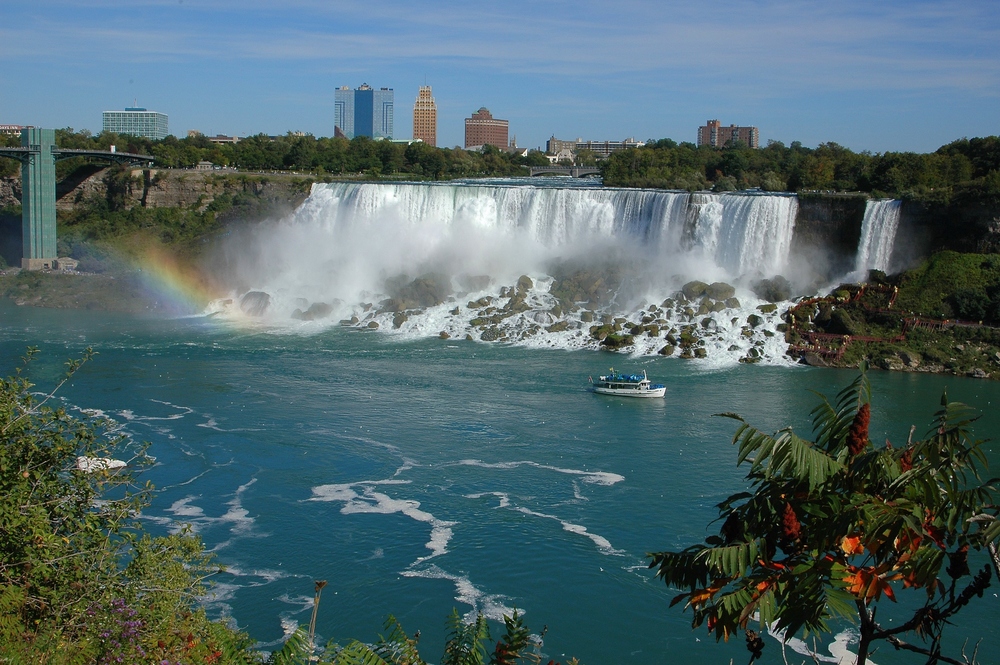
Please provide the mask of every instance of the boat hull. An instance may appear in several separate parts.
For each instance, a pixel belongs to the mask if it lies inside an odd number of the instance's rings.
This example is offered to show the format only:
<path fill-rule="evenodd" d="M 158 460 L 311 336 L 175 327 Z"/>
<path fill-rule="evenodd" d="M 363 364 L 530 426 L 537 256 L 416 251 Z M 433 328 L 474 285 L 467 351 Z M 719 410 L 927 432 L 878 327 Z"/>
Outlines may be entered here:
<path fill-rule="evenodd" d="M 594 392 L 599 394 L 638 398 L 663 398 L 665 395 L 665 387 L 647 389 L 647 390 L 596 387 L 592 388 Z"/>

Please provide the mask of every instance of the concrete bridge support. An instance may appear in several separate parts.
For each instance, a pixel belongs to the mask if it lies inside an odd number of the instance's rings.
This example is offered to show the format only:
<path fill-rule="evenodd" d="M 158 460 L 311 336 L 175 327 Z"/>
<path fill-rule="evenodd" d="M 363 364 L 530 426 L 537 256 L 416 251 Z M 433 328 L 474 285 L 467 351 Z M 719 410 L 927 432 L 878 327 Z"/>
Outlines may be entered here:
<path fill-rule="evenodd" d="M 110 151 L 71 149 L 58 149 L 55 143 L 55 129 L 27 128 L 21 132 L 21 148 L 0 148 L 0 157 L 18 159 L 22 165 L 22 269 L 30 270 L 51 269 L 57 267 L 56 218 L 56 187 L 55 164 L 56 160 L 76 157 L 101 160 L 119 164 L 152 164 L 153 156 L 116 152 L 113 145 Z"/>
<path fill-rule="evenodd" d="M 22 269 L 33 270 L 52 268 L 57 257 L 56 238 L 56 195 L 55 158 L 53 152 L 55 145 L 55 133 L 53 129 L 32 128 L 23 130 L 21 138 L 22 148 L 28 149 L 22 161 L 22 236 L 23 240 Z"/>

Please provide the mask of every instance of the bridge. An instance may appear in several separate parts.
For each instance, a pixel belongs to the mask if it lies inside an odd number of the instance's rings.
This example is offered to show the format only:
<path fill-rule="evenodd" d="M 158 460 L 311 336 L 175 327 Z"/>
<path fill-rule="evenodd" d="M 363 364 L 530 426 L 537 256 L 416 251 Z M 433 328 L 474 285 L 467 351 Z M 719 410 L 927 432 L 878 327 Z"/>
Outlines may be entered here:
<path fill-rule="evenodd" d="M 109 151 L 67 149 L 57 148 L 55 144 L 55 129 L 28 128 L 21 131 L 21 147 L 0 148 L 0 156 L 19 160 L 22 166 L 22 269 L 31 270 L 56 268 L 57 251 L 56 244 L 56 192 L 55 161 L 76 157 L 95 158 L 118 164 L 147 165 L 153 163 L 153 156 Z"/>
<path fill-rule="evenodd" d="M 600 169 L 596 167 L 558 166 L 537 166 L 529 168 L 529 176 L 544 175 L 568 175 L 572 177 L 580 177 L 588 175 L 600 175 Z"/>

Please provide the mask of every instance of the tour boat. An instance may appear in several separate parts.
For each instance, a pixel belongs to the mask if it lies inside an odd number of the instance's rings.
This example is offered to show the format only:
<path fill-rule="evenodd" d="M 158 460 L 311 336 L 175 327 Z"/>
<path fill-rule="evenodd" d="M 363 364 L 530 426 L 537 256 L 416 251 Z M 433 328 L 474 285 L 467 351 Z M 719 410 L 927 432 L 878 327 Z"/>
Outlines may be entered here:
<path fill-rule="evenodd" d="M 600 376 L 596 381 L 591 377 L 594 392 L 600 394 L 633 397 L 660 398 L 665 396 L 665 386 L 661 384 L 652 384 L 648 378 L 644 369 L 641 375 L 616 373 L 612 367 L 609 374 Z"/>

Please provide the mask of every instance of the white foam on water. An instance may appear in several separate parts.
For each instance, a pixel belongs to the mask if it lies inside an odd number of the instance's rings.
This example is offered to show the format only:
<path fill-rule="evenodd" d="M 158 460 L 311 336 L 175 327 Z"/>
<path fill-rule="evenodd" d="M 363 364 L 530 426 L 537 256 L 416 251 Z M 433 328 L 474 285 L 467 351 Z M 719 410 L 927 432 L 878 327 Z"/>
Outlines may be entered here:
<path fill-rule="evenodd" d="M 590 532 L 587 527 L 566 521 L 557 516 L 539 512 L 526 508 L 512 505 L 508 494 L 501 492 L 484 492 L 466 495 L 468 499 L 478 499 L 488 496 L 498 497 L 499 502 L 496 508 L 501 509 L 509 508 L 515 511 L 529 516 L 553 520 L 559 522 L 563 530 L 577 535 L 581 535 L 591 540 L 602 554 L 619 556 L 626 555 L 624 551 L 615 549 L 607 538 Z"/>
<path fill-rule="evenodd" d="M 432 553 L 417 559 L 416 564 L 447 553 L 447 546 L 453 535 L 452 527 L 457 523 L 438 519 L 427 511 L 421 510 L 419 501 L 408 499 L 396 499 L 374 490 L 375 485 L 396 485 L 409 484 L 407 480 L 391 480 L 365 481 L 356 483 L 325 485 L 314 487 L 310 501 L 331 501 L 344 503 L 340 512 L 345 515 L 354 514 L 402 514 L 416 521 L 429 524 L 431 528 L 430 536 L 425 546 Z M 360 495 L 355 488 L 361 489 Z"/>
<path fill-rule="evenodd" d="M 493 496 L 499 499 L 499 502 L 496 508 L 507 508 L 510 504 L 509 495 L 503 492 L 485 492 L 473 494 L 465 495 L 465 498 L 474 499 L 478 499 L 487 496 Z"/>
<path fill-rule="evenodd" d="M 835 635 L 833 640 L 827 647 L 831 655 L 829 656 L 815 652 L 804 640 L 796 637 L 786 638 L 783 634 L 768 628 L 768 633 L 772 637 L 797 653 L 803 655 L 820 662 L 831 663 L 838 665 L 855 665 L 858 655 L 849 649 L 850 643 L 858 643 L 859 635 L 856 629 L 849 628 Z M 869 658 L 867 662 L 873 665 L 877 665 Z"/>
<path fill-rule="evenodd" d="M 525 465 L 541 469 L 553 471 L 564 474 L 580 476 L 583 482 L 606 486 L 613 485 L 624 480 L 624 476 L 608 472 L 592 472 L 574 469 L 570 469 L 546 465 L 531 461 L 504 462 L 490 463 L 475 459 L 466 459 L 450 463 L 445 466 L 456 465 L 495 469 L 514 469 Z"/>
<path fill-rule="evenodd" d="M 487 594 L 475 586 L 467 577 L 450 573 L 433 564 L 420 568 L 409 568 L 401 573 L 404 577 L 448 580 L 454 583 L 456 591 L 455 600 L 473 608 L 463 617 L 466 622 L 472 623 L 480 612 L 488 619 L 499 622 L 503 622 L 503 617 L 512 615 L 514 609 L 504 603 L 505 597 L 501 595 Z M 525 611 L 519 609 L 519 614 L 524 615 Z"/>
<path fill-rule="evenodd" d="M 202 507 L 192 504 L 198 497 L 188 496 L 174 502 L 166 511 L 174 516 L 170 518 L 144 515 L 144 518 L 167 527 L 171 533 L 178 533 L 187 528 L 196 533 L 211 525 L 230 525 L 229 532 L 234 537 L 261 534 L 251 534 L 255 520 L 242 505 L 242 494 L 257 481 L 253 478 L 238 487 L 232 499 L 225 503 L 227 511 L 220 516 L 215 517 L 207 515 Z M 226 547 L 232 542 L 231 538 L 215 545 L 210 551 L 214 552 Z"/>
<path fill-rule="evenodd" d="M 570 533 L 583 536 L 591 540 L 598 549 L 601 554 L 612 556 L 622 556 L 626 554 L 624 551 L 615 549 L 607 539 L 600 535 L 589 532 L 587 527 L 566 521 L 556 516 L 535 511 L 522 507 L 514 507 L 513 510 L 534 517 L 554 520 L 560 523 L 562 529 Z"/>
<path fill-rule="evenodd" d="M 164 416 L 157 416 L 137 415 L 134 411 L 126 409 L 117 413 L 127 420 L 137 422 L 173 421 L 181 419 L 188 415 L 192 414 L 196 411 L 190 407 L 176 405 L 169 402 L 155 399 L 148 400 L 179 411 L 179 413 L 175 413 Z"/>

